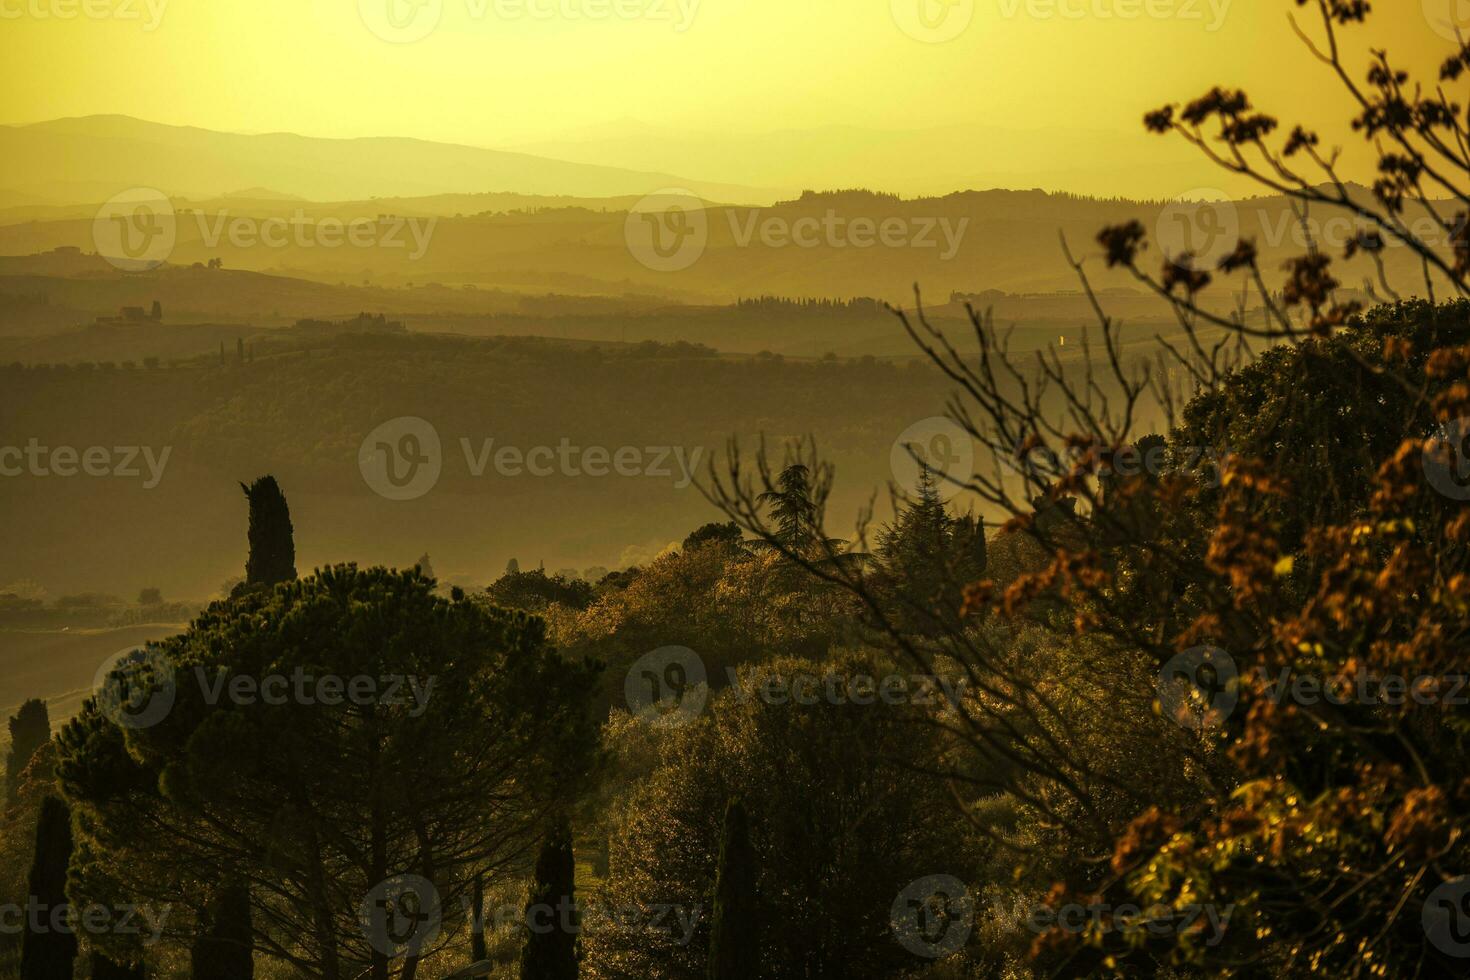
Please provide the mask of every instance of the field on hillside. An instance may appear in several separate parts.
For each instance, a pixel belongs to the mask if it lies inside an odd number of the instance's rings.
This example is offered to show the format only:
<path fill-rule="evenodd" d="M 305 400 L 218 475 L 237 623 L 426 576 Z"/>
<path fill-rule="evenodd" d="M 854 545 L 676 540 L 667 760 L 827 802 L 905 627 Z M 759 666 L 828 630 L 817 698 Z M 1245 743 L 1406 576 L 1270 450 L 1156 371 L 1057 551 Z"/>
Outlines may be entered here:
<path fill-rule="evenodd" d="M 7 717 L 13 716 L 21 703 L 31 698 L 40 698 L 46 701 L 53 729 L 57 729 L 80 709 L 81 702 L 91 695 L 98 670 L 112 656 L 151 640 L 164 638 L 182 630 L 186 624 L 148 624 L 114 629 L 25 630 L 0 630 L 0 711 Z M 0 741 L 8 742 L 8 735 L 0 730 Z"/>

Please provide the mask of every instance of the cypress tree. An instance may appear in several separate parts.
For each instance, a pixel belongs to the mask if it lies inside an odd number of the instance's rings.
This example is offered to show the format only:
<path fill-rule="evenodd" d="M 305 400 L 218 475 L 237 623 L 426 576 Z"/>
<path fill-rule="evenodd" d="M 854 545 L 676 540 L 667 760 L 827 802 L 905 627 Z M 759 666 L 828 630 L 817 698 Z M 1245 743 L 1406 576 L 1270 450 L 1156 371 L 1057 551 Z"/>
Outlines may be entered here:
<path fill-rule="evenodd" d="M 65 889 L 73 846 L 69 808 L 57 798 L 49 796 L 42 801 L 37 825 L 34 857 L 28 881 L 28 897 L 19 974 L 20 980 L 72 980 L 77 941 L 68 920 L 55 911 L 67 905 Z M 57 922 L 63 923 L 64 929 L 55 928 Z"/>
<path fill-rule="evenodd" d="M 248 554 L 245 586 L 250 587 L 267 587 L 296 578 L 294 539 L 287 501 L 273 476 L 260 477 L 251 485 L 240 484 L 249 503 Z"/>
<path fill-rule="evenodd" d="M 48 711 L 44 700 L 31 699 L 26 701 L 9 721 L 11 747 L 6 760 L 6 787 L 7 801 L 12 804 L 17 801 L 21 775 L 37 751 L 49 741 L 51 736 Z"/>
<path fill-rule="evenodd" d="M 231 883 L 221 888 L 209 905 L 202 927 L 191 948 L 191 976 L 197 980 L 250 980 L 253 976 L 253 931 L 248 886 Z"/>
<path fill-rule="evenodd" d="M 727 806 L 719 855 L 712 918 L 708 980 L 744 980 L 758 976 L 759 962 L 757 938 L 758 916 L 754 853 L 750 843 L 748 820 L 745 809 L 739 800 L 734 800 Z"/>
<path fill-rule="evenodd" d="M 253 976 L 253 927 L 248 886 L 228 883 L 217 893 L 203 917 L 200 930 L 190 951 L 192 976 L 201 980 L 250 980 Z M 294 533 L 286 499 L 273 476 L 265 475 L 250 485 L 241 484 L 249 505 L 248 546 L 245 581 L 236 589 L 236 594 L 252 588 L 268 588 L 279 582 L 296 579 Z"/>
<path fill-rule="evenodd" d="M 473 880 L 471 932 L 471 962 L 477 963 L 488 959 L 488 953 L 485 936 L 484 888 L 483 875 L 477 874 Z"/>
<path fill-rule="evenodd" d="M 526 909 L 527 937 L 522 953 L 520 968 L 520 980 L 576 980 L 579 968 L 576 943 L 577 915 L 573 912 L 575 867 L 570 831 L 564 819 L 558 819 L 538 856 L 535 869 L 535 878 Z"/>

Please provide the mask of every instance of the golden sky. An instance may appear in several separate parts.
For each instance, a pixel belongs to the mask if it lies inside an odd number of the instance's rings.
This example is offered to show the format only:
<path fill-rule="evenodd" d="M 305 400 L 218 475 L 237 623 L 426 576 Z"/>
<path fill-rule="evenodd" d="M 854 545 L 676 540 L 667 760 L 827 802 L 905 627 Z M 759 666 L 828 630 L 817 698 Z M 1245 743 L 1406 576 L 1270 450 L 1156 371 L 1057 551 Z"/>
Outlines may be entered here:
<path fill-rule="evenodd" d="M 242 132 L 290 131 L 315 136 L 394 135 L 489 146 L 549 143 L 631 120 L 647 125 L 655 159 L 661 134 L 746 133 L 845 127 L 895 131 L 939 127 L 999 127 L 1023 131 L 992 151 L 998 161 L 1025 159 L 1026 143 L 1073 146 L 1085 167 L 1088 133 L 1139 134 L 1139 115 L 1161 102 L 1194 96 L 1213 84 L 1241 85 L 1282 117 L 1324 125 L 1345 116 L 1332 81 L 1304 56 L 1286 14 L 1311 15 L 1288 0 L 0 0 L 0 124 L 106 112 Z M 1385 45 L 1405 62 L 1435 65 L 1451 48 L 1427 11 L 1457 10 L 1456 0 L 1392 0 L 1368 30 L 1351 30 L 1354 49 Z M 760 141 L 758 155 L 800 154 L 801 160 L 729 161 L 728 173 L 695 173 L 694 178 L 737 180 L 769 163 L 824 177 L 826 138 L 819 132 L 795 146 Z M 916 153 L 911 172 L 924 178 L 924 154 Z"/>

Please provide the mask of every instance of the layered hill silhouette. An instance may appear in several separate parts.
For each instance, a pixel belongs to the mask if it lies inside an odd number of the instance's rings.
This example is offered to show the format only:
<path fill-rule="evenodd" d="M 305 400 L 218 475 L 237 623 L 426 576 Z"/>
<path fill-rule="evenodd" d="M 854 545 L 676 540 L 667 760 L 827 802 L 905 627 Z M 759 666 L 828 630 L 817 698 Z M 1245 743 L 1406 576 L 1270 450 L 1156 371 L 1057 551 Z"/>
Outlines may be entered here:
<path fill-rule="evenodd" d="M 595 197 L 646 194 L 665 186 L 681 186 L 711 199 L 741 203 L 769 202 L 775 193 L 736 185 L 708 183 L 667 174 L 570 162 L 522 153 L 401 138 L 324 139 L 284 133 L 249 135 L 154 123 L 119 115 L 97 115 L 0 128 L 0 206 L 97 202 L 129 187 L 152 187 L 174 196 L 209 197 L 239 193 L 320 200 L 493 191 Z"/>

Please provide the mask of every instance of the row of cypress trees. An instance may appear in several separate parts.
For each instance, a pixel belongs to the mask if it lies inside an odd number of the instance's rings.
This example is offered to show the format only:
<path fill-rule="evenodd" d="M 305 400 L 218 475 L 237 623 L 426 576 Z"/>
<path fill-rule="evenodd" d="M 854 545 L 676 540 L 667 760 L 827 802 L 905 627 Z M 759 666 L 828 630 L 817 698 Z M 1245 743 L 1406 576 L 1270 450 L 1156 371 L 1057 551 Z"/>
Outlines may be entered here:
<path fill-rule="evenodd" d="M 755 868 L 746 812 L 740 801 L 731 801 L 725 814 L 712 917 L 708 980 L 747 980 L 758 975 Z M 190 950 L 191 974 L 196 980 L 253 980 L 253 928 L 248 887 L 225 882 L 207 902 L 198 935 Z M 274 477 L 266 476 L 243 488 L 249 504 L 249 552 L 245 578 L 234 594 L 265 588 L 296 578 L 294 533 L 286 500 Z M 29 899 L 45 912 L 66 905 L 66 882 L 73 849 L 70 808 L 59 797 L 47 794 L 40 804 L 28 890 Z M 538 857 L 528 906 L 563 907 L 575 898 L 575 860 L 569 824 L 562 816 L 554 820 Z M 571 929 L 528 930 L 520 959 L 520 980 L 575 980 L 579 972 L 576 922 Z M 79 945 L 73 932 L 32 927 L 28 924 L 22 938 L 20 980 L 73 980 Z M 7 799 L 16 802 L 23 770 L 51 737 L 45 702 L 32 699 L 10 720 L 11 750 L 6 762 Z M 94 949 L 90 956 L 91 980 L 145 980 L 143 964 L 118 964 Z M 477 917 L 471 933 L 472 958 L 479 963 L 488 960 L 482 921 Z M 483 881 L 476 880 L 474 894 L 477 908 L 483 901 Z"/>

